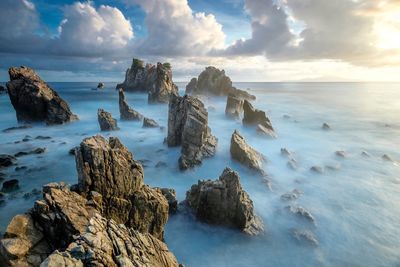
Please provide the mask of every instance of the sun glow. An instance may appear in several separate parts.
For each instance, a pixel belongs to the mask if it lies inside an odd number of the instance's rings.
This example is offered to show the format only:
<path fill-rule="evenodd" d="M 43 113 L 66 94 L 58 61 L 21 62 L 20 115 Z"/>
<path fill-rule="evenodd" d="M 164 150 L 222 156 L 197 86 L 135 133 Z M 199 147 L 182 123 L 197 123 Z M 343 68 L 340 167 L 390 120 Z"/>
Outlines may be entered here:
<path fill-rule="evenodd" d="M 377 44 L 379 48 L 387 50 L 392 49 L 396 49 L 400 50 L 400 7 L 393 10 L 387 11 L 380 15 L 376 24 L 376 32 L 378 37 Z"/>

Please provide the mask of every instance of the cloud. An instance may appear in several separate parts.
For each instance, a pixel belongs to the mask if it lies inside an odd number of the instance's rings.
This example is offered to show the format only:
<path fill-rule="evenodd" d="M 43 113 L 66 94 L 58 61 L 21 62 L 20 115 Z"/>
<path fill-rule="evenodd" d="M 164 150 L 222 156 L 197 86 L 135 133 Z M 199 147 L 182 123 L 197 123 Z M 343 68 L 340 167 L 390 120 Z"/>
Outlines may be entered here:
<path fill-rule="evenodd" d="M 145 23 L 147 30 L 147 36 L 143 40 L 138 40 L 134 47 L 139 54 L 146 54 L 166 56 L 204 55 L 213 49 L 220 49 L 224 47 L 225 35 L 222 29 L 222 25 L 218 23 L 214 15 L 200 12 L 194 13 L 188 4 L 187 0 L 127 0 L 128 3 L 139 5 L 146 13 Z"/>

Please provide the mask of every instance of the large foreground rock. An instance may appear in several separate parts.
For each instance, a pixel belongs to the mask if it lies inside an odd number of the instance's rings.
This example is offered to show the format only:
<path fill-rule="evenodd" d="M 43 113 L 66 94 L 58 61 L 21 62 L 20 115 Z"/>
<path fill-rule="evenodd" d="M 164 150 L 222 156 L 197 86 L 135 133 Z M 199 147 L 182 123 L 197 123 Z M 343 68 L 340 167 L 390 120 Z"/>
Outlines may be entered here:
<path fill-rule="evenodd" d="M 132 109 L 128 104 L 125 98 L 125 95 L 123 90 L 121 89 L 119 89 L 119 103 L 120 119 L 123 120 L 139 120 L 143 119 L 143 115 L 142 115 L 138 112 Z"/>
<path fill-rule="evenodd" d="M 243 106 L 244 114 L 243 121 L 242 119 L 243 124 L 252 125 L 258 126 L 257 127 L 257 132 L 272 137 L 276 137 L 276 134 L 271 122 L 264 111 L 260 110 L 254 108 L 250 102 L 246 100 L 244 100 Z"/>
<path fill-rule="evenodd" d="M 172 78 L 172 71 L 169 63 L 157 63 L 157 65 L 147 64 L 144 67 L 144 62 L 138 59 L 134 58 L 132 64 L 131 68 L 126 71 L 125 81 L 122 83 L 117 85 L 117 89 L 123 88 L 125 91 L 144 92 L 148 92 L 148 100 L 151 104 L 153 102 L 157 102 L 168 103 L 170 95 L 178 95 L 178 90 L 177 86 L 173 83 Z"/>
<path fill-rule="evenodd" d="M 264 175 L 264 171 L 262 167 L 265 159 L 262 155 L 249 145 L 246 142 L 243 136 L 236 130 L 235 130 L 231 138 L 230 151 L 231 157 L 247 167 L 256 171 Z"/>
<path fill-rule="evenodd" d="M 197 98 L 186 95 L 183 97 L 172 96 L 169 104 L 168 127 L 168 131 L 167 142 L 168 146 L 177 146 L 182 145 L 181 156 L 179 160 L 179 165 L 181 169 L 187 169 L 197 165 L 201 164 L 203 158 L 213 156 L 215 153 L 217 143 L 217 139 L 211 134 L 211 130 L 208 126 L 208 113 L 202 102 Z"/>
<path fill-rule="evenodd" d="M 238 89 L 233 86 L 230 78 L 225 75 L 225 70 L 220 70 L 214 67 L 210 66 L 200 73 L 197 79 L 195 78 L 191 79 L 190 83 L 186 87 L 186 94 L 201 95 L 205 95 L 209 94 L 216 95 L 227 95 L 231 94 L 239 98 L 244 99 L 254 100 L 255 96 L 252 95 L 245 91 Z"/>
<path fill-rule="evenodd" d="M 254 235 L 258 234 L 263 231 L 263 225 L 260 219 L 254 213 L 253 203 L 248 194 L 242 189 L 238 173 L 228 168 L 226 168 L 221 175 L 218 180 L 214 181 L 209 180 L 205 181 L 198 181 L 198 184 L 192 185 L 191 189 L 187 192 L 185 201 L 192 210 L 198 219 L 207 223 L 221 225 L 239 229 L 247 234 Z"/>
<path fill-rule="evenodd" d="M 168 202 L 159 189 L 150 188 L 144 184 L 144 177 L 143 168 L 139 162 L 134 160 L 133 156 L 121 142 L 116 138 L 111 137 L 108 141 L 98 134 L 97 136 L 84 139 L 76 153 L 76 163 L 78 174 L 78 187 L 81 194 L 85 195 L 94 200 L 105 217 L 134 228 L 142 232 L 148 232 L 161 240 L 163 240 L 164 226 L 168 218 Z"/>
<path fill-rule="evenodd" d="M 102 109 L 98 109 L 98 114 L 97 112 L 98 117 L 98 121 L 101 131 L 110 131 L 117 130 L 119 129 L 117 125 L 117 120 L 112 117 L 111 113 L 107 112 L 106 111 Z"/>
<path fill-rule="evenodd" d="M 72 113 L 68 104 L 45 82 L 35 73 L 35 71 L 27 67 L 22 66 L 20 67 L 13 67 L 9 69 L 10 80 L 7 84 L 8 91 L 11 102 L 16 112 L 18 122 L 19 121 L 43 121 L 50 125 L 53 124 L 60 124 L 76 120 L 79 118 Z"/>

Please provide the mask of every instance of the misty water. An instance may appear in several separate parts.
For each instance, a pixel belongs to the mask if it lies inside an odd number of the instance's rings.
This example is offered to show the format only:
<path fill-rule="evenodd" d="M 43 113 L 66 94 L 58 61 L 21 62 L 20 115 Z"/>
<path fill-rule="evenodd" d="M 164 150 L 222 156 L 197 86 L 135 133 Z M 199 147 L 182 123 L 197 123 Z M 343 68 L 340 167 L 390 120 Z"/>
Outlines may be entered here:
<path fill-rule="evenodd" d="M 165 242 L 180 262 L 188 266 L 400 266 L 400 163 L 382 160 L 385 153 L 395 160 L 400 160 L 400 83 L 237 83 L 237 87 L 244 89 L 249 88 L 257 97 L 254 106 L 267 112 L 278 135 L 276 140 L 258 136 L 253 128 L 245 128 L 240 121 L 226 118 L 224 113 L 226 97 L 205 98 L 204 102 L 209 111 L 209 125 L 219 141 L 216 156 L 205 160 L 202 165 L 192 170 L 180 172 L 177 163 L 181 148 L 168 148 L 163 142 L 167 132 L 159 129 L 144 129 L 141 122 L 126 122 L 118 120 L 120 130 L 102 135 L 119 137 L 134 155 L 135 159 L 143 161 L 145 169 L 145 183 L 155 186 L 175 188 L 179 202 L 184 200 L 186 191 L 199 179 L 217 179 L 225 167 L 229 166 L 240 173 L 242 185 L 254 202 L 256 212 L 264 221 L 266 234 L 255 237 L 250 237 L 233 230 L 207 225 L 197 221 L 188 213 L 180 213 L 170 217 L 165 230 Z M 37 124 L 32 128 L 0 134 L 0 154 L 11 154 L 39 147 L 47 147 L 45 154 L 24 156 L 18 159 L 18 166 L 27 166 L 26 170 L 16 171 L 14 167 L 3 169 L 7 179 L 15 178 L 20 180 L 20 191 L 7 195 L 5 204 L 0 207 L 0 232 L 4 231 L 11 218 L 16 214 L 26 212 L 34 203 L 36 197 L 26 198 L 24 194 L 49 182 L 62 181 L 71 184 L 78 182 L 74 157 L 68 154 L 69 150 L 80 143 L 83 138 L 100 133 L 97 121 L 97 109 L 101 107 L 110 112 L 119 119 L 118 94 L 113 83 L 106 83 L 105 90 L 91 90 L 98 84 L 92 83 L 50 83 L 70 105 L 73 112 L 80 117 L 80 121 L 60 126 L 48 126 Z M 234 129 L 238 129 L 250 144 L 269 159 L 264 166 L 272 181 L 272 191 L 267 187 L 260 177 L 230 159 L 229 150 L 230 138 Z M 128 104 L 146 116 L 154 119 L 162 126 L 167 126 L 168 105 L 147 105 L 147 95 L 126 93 Z M 7 95 L 0 95 L 0 130 L 17 125 L 15 113 Z M 308 229 L 314 233 L 320 245 L 315 248 L 305 241 L 297 241 L 291 234 L 292 229 Z M 290 204 L 303 206 L 315 216 L 316 225 L 289 212 L 284 208 Z M 287 167 L 287 158 L 281 155 L 281 147 L 291 151 L 298 164 L 297 171 Z M 290 202 L 281 200 L 281 195 L 294 189 L 300 190 L 305 193 L 297 200 Z M 324 167 L 324 174 L 309 171 L 312 166 Z M 347 158 L 341 158 L 334 153 L 339 150 L 346 150 Z M 325 121 L 331 126 L 331 131 L 325 131 L 320 128 Z M 27 134 L 33 139 L 26 142 L 13 143 L 25 138 Z M 51 136 L 46 140 L 35 140 L 35 136 Z M 159 161 L 165 162 L 168 166 L 154 167 Z M 179 84 L 182 95 L 185 84 Z M 368 153 L 369 157 L 360 155 L 364 151 Z"/>

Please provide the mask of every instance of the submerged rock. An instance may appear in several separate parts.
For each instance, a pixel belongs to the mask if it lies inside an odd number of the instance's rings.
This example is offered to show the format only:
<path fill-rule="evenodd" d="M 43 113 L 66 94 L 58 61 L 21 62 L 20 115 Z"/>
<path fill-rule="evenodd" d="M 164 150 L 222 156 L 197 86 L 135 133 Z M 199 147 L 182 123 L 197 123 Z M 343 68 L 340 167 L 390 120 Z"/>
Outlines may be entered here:
<path fill-rule="evenodd" d="M 303 230 L 293 229 L 291 232 L 292 236 L 298 241 L 301 242 L 305 241 L 309 243 L 311 245 L 317 247 L 319 246 L 319 243 L 315 235 L 312 231 L 308 230 Z"/>
<path fill-rule="evenodd" d="M 103 89 L 105 85 L 103 82 L 99 82 L 97 86 L 98 89 Z"/>
<path fill-rule="evenodd" d="M 19 157 L 28 155 L 37 154 L 41 154 L 45 153 L 47 149 L 46 148 L 42 148 L 38 147 L 40 148 L 36 148 L 30 151 L 23 151 L 19 152 L 14 155 L 15 157 Z"/>
<path fill-rule="evenodd" d="M 21 68 L 13 67 L 9 69 L 10 80 L 7 84 L 10 99 L 13 106 L 16 111 L 18 121 L 44 121 L 48 124 L 60 124 L 76 120 L 79 118 L 71 112 L 68 104 L 31 69 L 23 66 Z"/>
<path fill-rule="evenodd" d="M 281 148 L 280 152 L 281 150 L 281 155 L 288 157 L 292 156 L 292 153 L 286 148 Z"/>
<path fill-rule="evenodd" d="M 199 99 L 186 95 L 183 97 L 172 96 L 169 104 L 168 125 L 168 135 L 166 140 L 169 147 L 182 145 L 181 154 L 179 161 L 179 165 L 180 169 L 187 169 L 195 166 L 201 164 L 203 158 L 213 156 L 215 153 L 217 142 L 217 138 L 211 134 L 211 130 L 208 126 L 208 113 L 203 104 Z"/>
<path fill-rule="evenodd" d="M 125 99 L 125 95 L 123 90 L 121 89 L 119 89 L 119 103 L 120 119 L 123 120 L 140 120 L 144 117 L 141 114 L 130 107 Z"/>
<path fill-rule="evenodd" d="M 297 189 L 295 189 L 290 192 L 284 193 L 286 194 L 281 195 L 281 199 L 286 201 L 290 201 L 298 199 L 303 193 L 303 192 Z"/>
<path fill-rule="evenodd" d="M 247 167 L 256 171 L 262 174 L 265 174 L 262 167 L 264 160 L 265 160 L 263 156 L 249 145 L 246 142 L 243 136 L 236 130 L 235 130 L 231 137 L 230 151 L 231 157 Z"/>
<path fill-rule="evenodd" d="M 224 70 L 220 70 L 214 67 L 210 66 L 200 73 L 197 79 L 195 78 L 191 79 L 190 83 L 186 87 L 186 94 L 199 95 L 205 95 L 209 94 L 216 95 L 227 95 L 231 94 L 240 99 L 245 99 L 254 100 L 256 97 L 243 90 L 238 89 L 232 86 L 232 82 L 230 78 L 226 75 Z"/>
<path fill-rule="evenodd" d="M 276 134 L 274 128 L 273 128 L 270 120 L 267 116 L 265 112 L 254 108 L 249 101 L 245 100 L 244 101 L 243 106 L 244 114 L 243 121 L 242 119 L 243 124 L 252 125 L 256 125 L 257 127 L 257 132 L 258 132 L 271 137 L 276 137 Z"/>
<path fill-rule="evenodd" d="M 344 158 L 348 155 L 347 154 L 345 151 L 337 151 L 336 150 L 335 155 L 339 157 Z"/>
<path fill-rule="evenodd" d="M 144 118 L 143 123 L 143 127 L 146 128 L 155 128 L 159 127 L 159 125 L 155 120 L 145 117 Z"/>
<path fill-rule="evenodd" d="M 0 85 L 0 95 L 3 94 L 7 94 L 8 93 L 6 88 L 2 85 Z"/>
<path fill-rule="evenodd" d="M 363 157 L 370 157 L 370 154 L 368 152 L 364 151 L 362 151 L 361 154 Z"/>
<path fill-rule="evenodd" d="M 262 222 L 254 213 L 253 203 L 248 194 L 242 189 L 238 173 L 226 168 L 221 175 L 218 180 L 213 181 L 209 180 L 205 181 L 198 181 L 198 183 L 192 186 L 190 190 L 186 194 L 186 198 L 185 203 L 191 208 L 198 219 L 207 223 L 212 224 L 221 225 L 238 229 L 249 235 L 256 235 L 264 231 Z"/>
<path fill-rule="evenodd" d="M 299 169 L 298 168 L 298 165 L 296 160 L 292 158 L 290 158 L 287 163 L 287 165 L 290 169 L 295 170 Z"/>
<path fill-rule="evenodd" d="M 19 189 L 19 181 L 16 179 L 10 179 L 12 180 L 8 180 L 4 181 L 2 186 L 1 191 L 6 193 L 9 192 L 15 191 Z"/>
<path fill-rule="evenodd" d="M 243 100 L 235 96 L 236 95 L 229 94 L 227 98 L 225 113 L 228 117 L 239 118 L 243 111 Z"/>
<path fill-rule="evenodd" d="M 322 167 L 318 166 L 313 166 L 310 168 L 310 172 L 311 170 L 312 172 L 321 174 L 324 173 L 324 169 Z"/>
<path fill-rule="evenodd" d="M 0 169 L 2 168 L 11 166 L 16 164 L 17 160 L 14 156 L 5 154 L 0 154 Z"/>
<path fill-rule="evenodd" d="M 393 162 L 393 160 L 389 155 L 385 154 L 382 156 L 382 158 L 383 160 Z"/>
<path fill-rule="evenodd" d="M 107 112 L 102 109 L 98 109 L 98 114 L 97 112 L 98 117 L 98 121 L 100 126 L 101 131 L 108 131 L 119 130 L 118 126 L 117 125 L 117 120 L 113 118 L 112 117 L 111 113 Z"/>
<path fill-rule="evenodd" d="M 323 123 L 322 128 L 324 130 L 330 130 L 331 128 L 329 124 L 325 123 Z"/>
<path fill-rule="evenodd" d="M 24 125 L 12 127 L 4 129 L 3 132 L 6 133 L 11 132 L 17 130 L 27 129 L 32 128 L 32 125 L 28 124 L 24 124 Z"/>
<path fill-rule="evenodd" d="M 315 224 L 315 220 L 313 216 L 310 211 L 309 211 L 303 207 L 299 206 L 295 206 L 291 205 L 291 206 L 286 207 L 289 212 L 300 217 L 305 219 L 309 221 L 314 224 Z"/>

